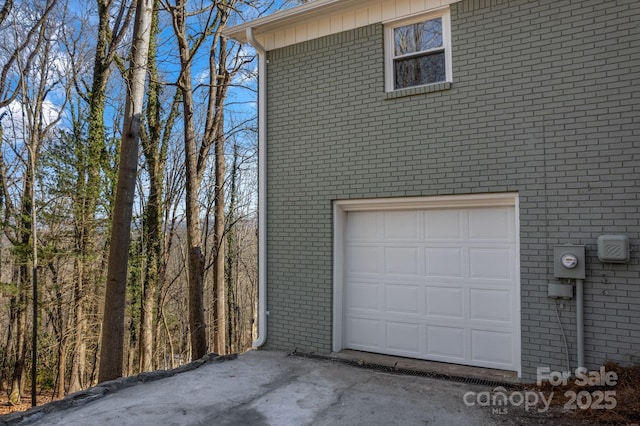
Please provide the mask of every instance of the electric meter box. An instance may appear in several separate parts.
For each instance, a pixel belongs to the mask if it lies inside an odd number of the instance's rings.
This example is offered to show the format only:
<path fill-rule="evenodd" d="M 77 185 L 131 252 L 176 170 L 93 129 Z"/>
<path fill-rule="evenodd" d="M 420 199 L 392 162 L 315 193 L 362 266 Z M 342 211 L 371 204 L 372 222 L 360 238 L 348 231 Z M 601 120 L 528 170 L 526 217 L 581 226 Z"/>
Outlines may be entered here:
<path fill-rule="evenodd" d="M 585 245 L 558 245 L 554 247 L 554 275 L 556 278 L 575 279 L 585 279 Z"/>
<path fill-rule="evenodd" d="M 569 284 L 555 283 L 548 283 L 548 297 L 554 299 L 573 299 L 573 285 Z"/>
<path fill-rule="evenodd" d="M 600 235 L 597 240 L 597 250 L 598 258 L 601 262 L 608 263 L 625 263 L 629 261 L 630 257 L 629 242 L 628 237 L 621 235 Z"/>

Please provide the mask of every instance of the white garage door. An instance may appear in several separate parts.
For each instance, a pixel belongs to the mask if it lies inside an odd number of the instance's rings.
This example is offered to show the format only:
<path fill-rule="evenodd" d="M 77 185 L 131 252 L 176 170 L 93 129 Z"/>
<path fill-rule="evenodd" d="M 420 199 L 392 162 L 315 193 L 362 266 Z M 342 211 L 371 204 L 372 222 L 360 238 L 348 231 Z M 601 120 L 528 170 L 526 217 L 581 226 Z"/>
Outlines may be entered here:
<path fill-rule="evenodd" d="M 346 213 L 344 251 L 343 347 L 366 351 L 431 360 L 517 371 L 519 367 L 519 347 L 518 292 L 515 207 L 500 206 L 387 211 L 350 211 Z"/>

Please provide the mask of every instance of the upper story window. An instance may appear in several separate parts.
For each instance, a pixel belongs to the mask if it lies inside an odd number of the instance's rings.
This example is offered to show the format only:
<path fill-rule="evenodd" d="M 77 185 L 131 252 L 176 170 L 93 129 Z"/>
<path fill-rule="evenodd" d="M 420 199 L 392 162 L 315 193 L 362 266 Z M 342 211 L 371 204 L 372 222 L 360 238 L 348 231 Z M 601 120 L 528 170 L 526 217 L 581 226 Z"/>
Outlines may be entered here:
<path fill-rule="evenodd" d="M 440 12 L 388 24 L 385 28 L 386 58 L 386 91 L 392 91 L 413 87 L 452 81 L 451 64 L 450 29 L 450 18 L 448 9 Z"/>

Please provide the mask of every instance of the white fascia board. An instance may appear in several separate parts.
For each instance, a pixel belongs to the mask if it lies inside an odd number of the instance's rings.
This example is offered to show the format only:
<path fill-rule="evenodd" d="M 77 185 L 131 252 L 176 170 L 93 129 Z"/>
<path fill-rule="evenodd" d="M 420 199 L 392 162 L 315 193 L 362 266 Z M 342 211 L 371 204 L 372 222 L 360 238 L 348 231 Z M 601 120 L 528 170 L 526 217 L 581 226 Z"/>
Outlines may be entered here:
<path fill-rule="evenodd" d="M 370 2 L 372 0 L 316 0 L 305 4 L 281 11 L 238 25 L 224 29 L 223 34 L 228 37 L 247 44 L 246 29 L 250 27 L 254 29 L 254 33 L 258 35 L 304 19 L 308 19 L 328 13 L 353 6 L 358 4 Z"/>

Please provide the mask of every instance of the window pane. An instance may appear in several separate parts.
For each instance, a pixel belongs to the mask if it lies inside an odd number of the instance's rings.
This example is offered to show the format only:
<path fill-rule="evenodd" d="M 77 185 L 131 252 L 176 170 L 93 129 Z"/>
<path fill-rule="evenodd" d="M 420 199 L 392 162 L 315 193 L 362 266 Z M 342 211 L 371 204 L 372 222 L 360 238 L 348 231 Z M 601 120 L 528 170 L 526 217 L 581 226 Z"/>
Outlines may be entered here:
<path fill-rule="evenodd" d="M 442 47 L 443 43 L 442 28 L 442 18 L 432 19 L 427 21 L 395 28 L 394 33 L 395 56 L 396 56 L 428 50 L 435 48 Z"/>
<path fill-rule="evenodd" d="M 394 61 L 395 84 L 395 89 L 398 89 L 415 86 L 445 81 L 446 80 L 445 63 L 445 52 L 439 52 L 422 56 L 398 60 Z"/>

